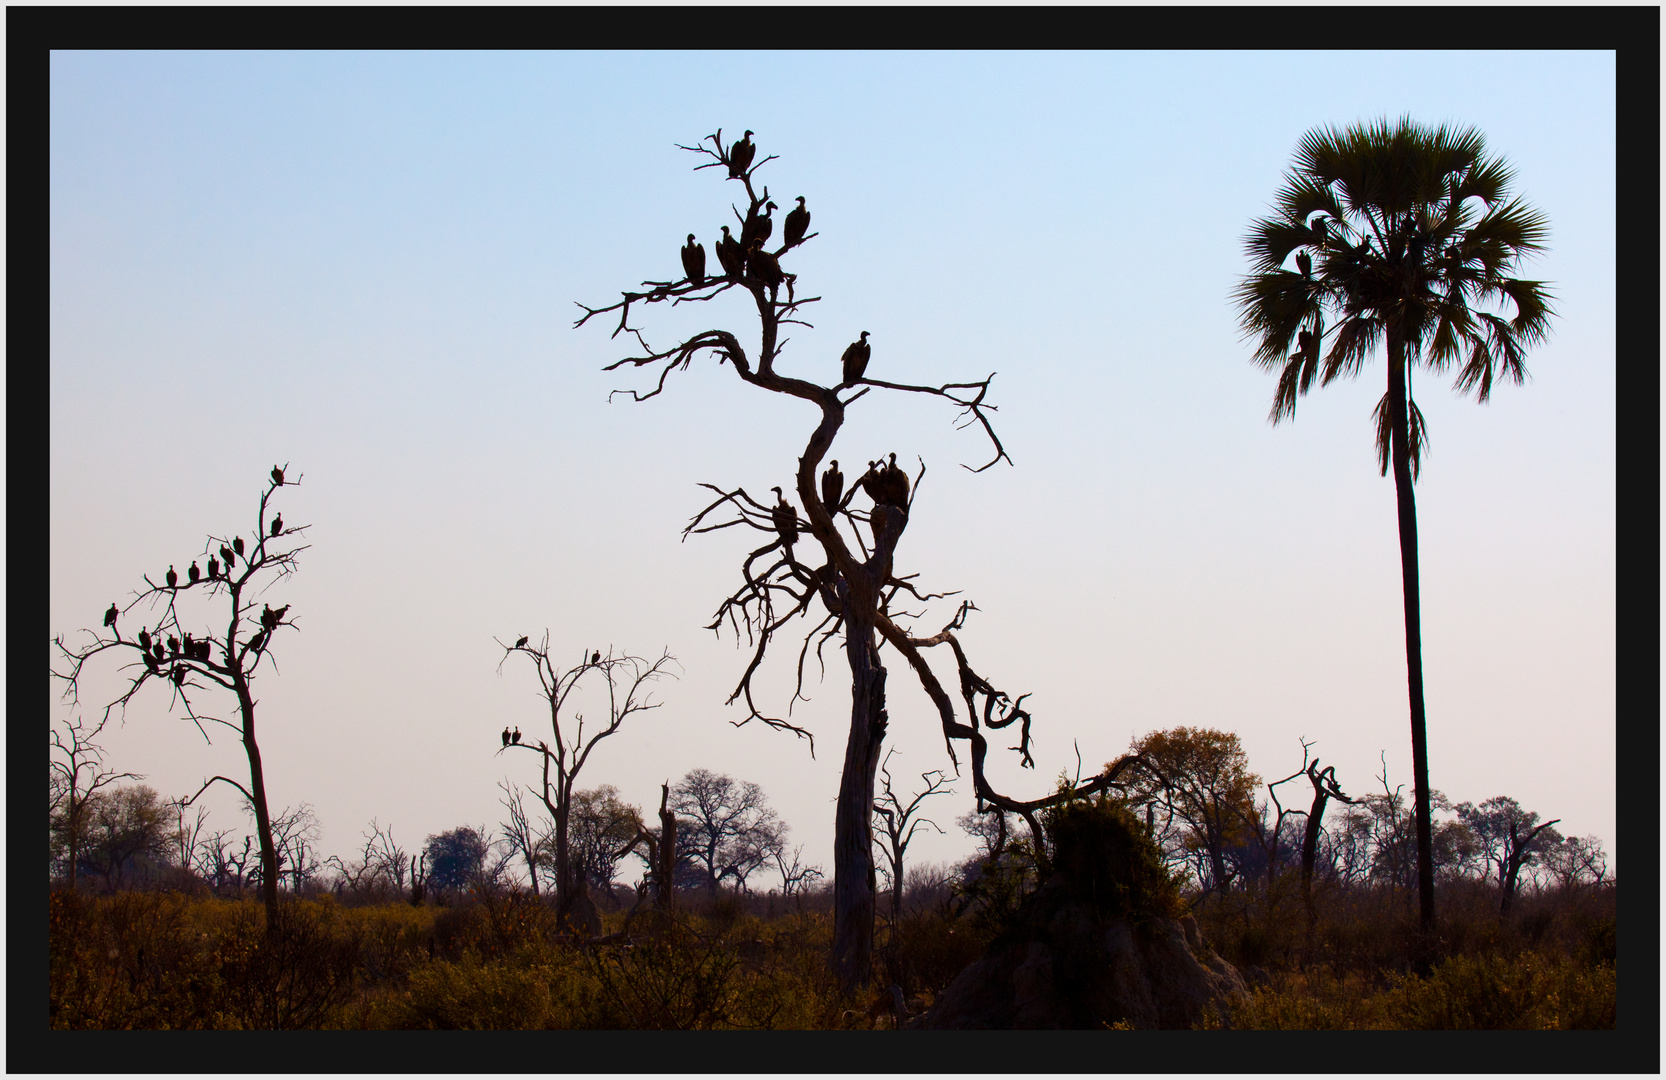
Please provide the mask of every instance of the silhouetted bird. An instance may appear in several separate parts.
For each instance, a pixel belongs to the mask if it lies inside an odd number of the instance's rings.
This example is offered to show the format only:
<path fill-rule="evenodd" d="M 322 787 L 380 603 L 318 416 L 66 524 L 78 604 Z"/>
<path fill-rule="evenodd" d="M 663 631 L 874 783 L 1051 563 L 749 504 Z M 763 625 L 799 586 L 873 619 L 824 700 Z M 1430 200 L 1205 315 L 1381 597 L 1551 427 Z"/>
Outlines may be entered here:
<path fill-rule="evenodd" d="M 515 642 L 515 648 L 521 648 L 525 647 L 528 641 L 528 636 L 522 636 Z"/>
<path fill-rule="evenodd" d="M 786 547 L 790 548 L 797 540 L 798 532 L 796 513 L 793 507 L 785 500 L 782 488 L 778 486 L 771 488 L 777 495 L 777 503 L 771 510 L 772 522 L 783 540 Z"/>
<path fill-rule="evenodd" d="M 871 347 L 867 340 L 870 332 L 862 331 L 859 340 L 850 344 L 842 355 L 843 385 L 853 384 L 863 377 L 871 355 Z"/>
<path fill-rule="evenodd" d="M 821 477 L 821 491 L 823 502 L 830 515 L 838 511 L 843 490 L 843 476 L 838 467 L 838 463 L 835 458 Z"/>
<path fill-rule="evenodd" d="M 266 604 L 260 618 L 261 626 L 268 631 L 276 625 L 276 618 L 274 610 L 268 604 Z"/>
<path fill-rule="evenodd" d="M 902 509 L 907 510 L 909 483 L 906 472 L 896 464 L 896 455 L 893 451 L 889 457 L 889 465 L 882 470 L 881 479 L 882 501 Z"/>
<path fill-rule="evenodd" d="M 765 212 L 761 217 L 754 212 L 750 213 L 744 222 L 740 239 L 742 250 L 750 251 L 756 242 L 760 244 L 768 240 L 773 230 L 773 224 L 769 212 L 779 207 L 770 200 L 765 206 Z"/>
<path fill-rule="evenodd" d="M 144 660 L 148 670 L 152 674 L 159 674 L 159 661 L 148 652 L 144 653 Z"/>
<path fill-rule="evenodd" d="M 228 577 L 235 561 L 232 551 L 223 544 L 219 550 L 221 560 L 227 571 Z"/>
<path fill-rule="evenodd" d="M 1313 335 L 1308 330 L 1301 330 L 1298 335 L 1298 353 L 1304 357 L 1309 355 L 1314 343 Z"/>
<path fill-rule="evenodd" d="M 172 588 L 177 586 L 178 576 L 172 565 L 166 573 L 166 581 L 168 586 Z"/>
<path fill-rule="evenodd" d="M 262 631 L 256 633 L 249 643 L 249 650 L 258 653 L 262 648 L 266 638 L 266 632 Z"/>
<path fill-rule="evenodd" d="M 743 275 L 744 265 L 744 255 L 740 243 L 731 236 L 729 226 L 722 226 L 723 237 L 715 244 L 718 260 L 728 277 L 739 278 Z"/>
<path fill-rule="evenodd" d="M 243 541 L 240 536 L 236 536 L 233 542 L 233 549 L 236 555 L 241 556 L 245 553 L 245 546 Z"/>
<path fill-rule="evenodd" d="M 284 473 L 282 469 L 275 465 L 272 470 L 271 475 L 275 485 L 280 486 L 284 485 Z"/>
<path fill-rule="evenodd" d="M 214 580 L 218 578 L 219 574 L 219 562 L 212 556 L 210 556 L 207 565 L 207 572 L 210 580 Z"/>
<path fill-rule="evenodd" d="M 273 519 L 271 526 L 271 536 L 276 537 L 280 535 L 282 531 L 282 522 L 281 513 Z"/>
<path fill-rule="evenodd" d="M 188 573 L 189 581 L 193 584 L 197 583 L 201 577 L 201 570 L 194 560 L 188 568 Z"/>
<path fill-rule="evenodd" d="M 273 626 L 280 625 L 288 610 L 290 605 L 286 604 L 278 609 L 273 614 Z"/>
<path fill-rule="evenodd" d="M 112 604 L 105 614 L 104 618 L 103 625 L 107 627 L 115 627 L 119 612 L 116 603 L 112 601 Z"/>
<path fill-rule="evenodd" d="M 601 655 L 598 650 L 593 652 L 590 661 L 590 665 L 596 665 L 600 663 Z"/>
<path fill-rule="evenodd" d="M 687 239 L 687 243 L 681 250 L 681 260 L 688 280 L 697 287 L 704 284 L 705 250 L 703 246 L 696 243 L 694 233 L 689 233 Z"/>
<path fill-rule="evenodd" d="M 164 657 L 164 648 L 162 642 L 158 641 L 154 645 L 152 650 L 156 660 L 161 661 Z"/>
<path fill-rule="evenodd" d="M 882 463 L 877 461 L 869 461 L 867 470 L 856 482 L 877 506 L 883 501 L 883 486 L 881 482 L 880 467 Z"/>
<path fill-rule="evenodd" d="M 177 637 L 170 635 L 167 640 L 168 651 L 170 655 L 177 657 L 180 652 L 180 642 Z"/>
<path fill-rule="evenodd" d="M 787 215 L 784 222 L 784 238 L 785 244 L 789 249 L 801 243 L 808 229 L 810 216 L 805 204 L 805 197 L 799 196 L 797 200 L 798 206 Z"/>
<path fill-rule="evenodd" d="M 1303 251 L 1297 254 L 1296 259 L 1297 267 L 1304 278 L 1311 278 L 1312 262 L 1311 256 L 1307 252 Z"/>
<path fill-rule="evenodd" d="M 748 268 L 757 279 L 772 287 L 778 287 L 784 279 L 784 275 L 775 256 L 762 248 L 763 238 L 755 238 L 748 254 Z"/>
<path fill-rule="evenodd" d="M 750 138 L 752 131 L 746 130 L 742 139 L 732 144 L 729 154 L 729 178 L 740 178 L 750 166 L 755 154 L 755 146 L 751 143 Z"/>
<path fill-rule="evenodd" d="M 513 732 L 511 738 L 513 743 L 518 744 L 521 742 L 522 734 L 517 726 Z"/>
<path fill-rule="evenodd" d="M 186 658 L 195 658 L 196 652 L 196 645 L 191 633 L 185 632 L 181 651 Z"/>
<path fill-rule="evenodd" d="M 505 747 L 510 744 L 511 738 L 510 730 L 506 726 L 501 733 L 502 743 Z"/>
<path fill-rule="evenodd" d="M 176 686 L 182 686 L 187 670 L 183 665 L 175 665 L 172 670 L 172 680 Z"/>
<path fill-rule="evenodd" d="M 141 628 L 138 637 L 139 644 L 142 650 L 147 651 L 151 648 L 152 640 L 146 629 Z"/>

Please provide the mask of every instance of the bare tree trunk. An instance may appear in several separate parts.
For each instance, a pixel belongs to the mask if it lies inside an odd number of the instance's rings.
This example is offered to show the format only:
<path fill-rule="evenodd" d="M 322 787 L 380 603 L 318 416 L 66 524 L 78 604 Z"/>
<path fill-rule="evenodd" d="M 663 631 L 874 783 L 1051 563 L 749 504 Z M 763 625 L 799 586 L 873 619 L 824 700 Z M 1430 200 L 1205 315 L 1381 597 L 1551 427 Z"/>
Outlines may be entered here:
<path fill-rule="evenodd" d="M 1391 423 L 1391 455 L 1396 488 L 1403 588 L 1408 688 L 1412 745 L 1415 822 L 1417 851 L 1420 926 L 1426 934 L 1433 930 L 1435 920 L 1431 796 L 1428 768 L 1423 674 L 1421 664 L 1420 606 L 1417 527 L 1410 457 L 1410 440 L 1405 345 L 1391 329 L 1389 344 L 1388 404 Z"/>
<path fill-rule="evenodd" d="M 876 909 L 876 877 L 873 863 L 871 822 L 875 783 L 886 726 L 885 693 L 886 670 L 875 661 L 872 623 L 854 620 L 847 623 L 847 653 L 853 676 L 852 718 L 836 810 L 833 969 L 841 989 L 849 992 L 865 986 L 869 979 Z"/>
<path fill-rule="evenodd" d="M 674 903 L 676 851 L 676 816 L 668 807 L 669 787 L 668 782 L 662 785 L 662 799 L 659 811 L 661 825 L 656 868 L 658 879 L 657 885 L 656 906 L 663 910 L 670 910 Z"/>
<path fill-rule="evenodd" d="M 275 932 L 278 914 L 278 859 L 272 833 L 260 751 L 255 736 L 254 703 L 245 683 L 239 675 L 236 687 L 243 719 L 243 742 L 249 764 L 251 784 L 250 791 L 256 823 L 262 870 L 262 896 L 267 918 L 267 933 Z"/>

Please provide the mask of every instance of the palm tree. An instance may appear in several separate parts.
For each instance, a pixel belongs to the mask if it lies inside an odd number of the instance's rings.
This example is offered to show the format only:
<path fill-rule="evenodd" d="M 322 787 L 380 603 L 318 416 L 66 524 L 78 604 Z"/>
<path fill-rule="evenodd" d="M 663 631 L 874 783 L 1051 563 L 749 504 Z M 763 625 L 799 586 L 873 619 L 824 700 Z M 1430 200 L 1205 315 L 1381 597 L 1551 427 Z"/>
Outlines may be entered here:
<path fill-rule="evenodd" d="M 1377 458 L 1382 475 L 1393 467 L 1398 504 L 1412 744 L 1421 926 L 1433 929 L 1432 835 L 1421 656 L 1416 519 L 1413 486 L 1427 440 L 1422 417 L 1412 397 L 1410 370 L 1419 363 L 1437 374 L 1458 363 L 1455 389 L 1485 403 L 1497 377 L 1523 382 L 1525 349 L 1545 339 L 1551 315 L 1544 283 L 1510 277 L 1523 257 L 1542 249 L 1548 221 L 1519 198 L 1505 199 L 1513 172 L 1500 157 L 1486 155 L 1483 137 L 1473 129 L 1427 128 L 1406 119 L 1311 131 L 1302 140 L 1272 215 L 1254 222 L 1245 243 L 1254 269 L 1234 291 L 1243 329 L 1256 342 L 1255 363 L 1280 373 L 1270 419 L 1275 423 L 1294 415 L 1296 403 L 1318 377 L 1321 387 L 1343 375 L 1354 376 L 1381 342 L 1388 358 L 1387 390 L 1375 410 Z"/>

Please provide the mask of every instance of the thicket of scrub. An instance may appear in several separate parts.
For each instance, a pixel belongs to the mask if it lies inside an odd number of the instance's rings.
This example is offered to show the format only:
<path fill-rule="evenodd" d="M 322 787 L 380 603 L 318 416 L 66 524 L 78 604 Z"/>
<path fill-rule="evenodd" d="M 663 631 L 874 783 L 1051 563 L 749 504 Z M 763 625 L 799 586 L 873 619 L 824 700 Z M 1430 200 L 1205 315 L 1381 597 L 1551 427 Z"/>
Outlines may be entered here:
<path fill-rule="evenodd" d="M 50 895 L 50 1024 L 55 1028 L 160 1029 L 246 1028 L 497 1029 L 871 1029 L 897 1026 L 896 983 L 906 1016 L 920 1013 L 990 942 L 1021 901 L 1024 876 L 988 874 L 969 890 L 942 883 L 912 890 L 899 920 L 881 919 L 872 990 L 856 997 L 840 995 L 827 969 L 833 922 L 825 890 L 784 905 L 776 898 L 723 894 L 712 900 L 690 895 L 673 913 L 606 911 L 597 945 L 563 932 L 547 899 L 510 889 L 458 895 L 436 905 L 338 903 L 330 894 L 284 901 L 280 922 L 270 935 L 259 902 L 159 891 Z M 1299 897 L 1276 889 L 1245 889 L 1190 906 L 1211 943 L 1256 983 L 1252 998 L 1210 1018 L 1206 1025 L 1239 1028 L 1612 1028 L 1615 1015 L 1615 886 L 1540 890 L 1500 917 L 1497 891 L 1477 881 L 1442 889 L 1440 954 L 1427 977 L 1411 973 L 1416 898 L 1406 890 L 1329 889 L 1310 932 Z"/>

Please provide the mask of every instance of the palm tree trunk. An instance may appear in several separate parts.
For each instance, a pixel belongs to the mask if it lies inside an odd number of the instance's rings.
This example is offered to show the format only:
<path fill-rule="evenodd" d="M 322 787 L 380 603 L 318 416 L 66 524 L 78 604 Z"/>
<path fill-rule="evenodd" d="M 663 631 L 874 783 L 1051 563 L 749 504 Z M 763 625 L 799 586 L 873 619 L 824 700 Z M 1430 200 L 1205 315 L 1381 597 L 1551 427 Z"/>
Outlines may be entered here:
<path fill-rule="evenodd" d="M 876 909 L 876 878 L 873 860 L 871 823 L 875 781 L 886 724 L 885 703 L 885 669 L 874 662 L 872 625 L 853 618 L 848 627 L 847 654 L 853 676 L 852 719 L 836 809 L 835 842 L 833 971 L 841 989 L 850 992 L 865 986 L 869 979 Z"/>
<path fill-rule="evenodd" d="M 1428 773 L 1423 675 L 1421 664 L 1420 608 L 1416 513 L 1410 459 L 1409 411 L 1406 378 L 1405 344 L 1391 333 L 1389 341 L 1389 374 L 1388 401 L 1391 423 L 1391 454 L 1396 488 L 1402 571 L 1408 687 L 1412 744 L 1415 822 L 1418 865 L 1419 912 L 1420 926 L 1426 932 L 1434 929 L 1434 897 L 1431 798 Z"/>

